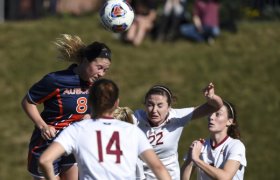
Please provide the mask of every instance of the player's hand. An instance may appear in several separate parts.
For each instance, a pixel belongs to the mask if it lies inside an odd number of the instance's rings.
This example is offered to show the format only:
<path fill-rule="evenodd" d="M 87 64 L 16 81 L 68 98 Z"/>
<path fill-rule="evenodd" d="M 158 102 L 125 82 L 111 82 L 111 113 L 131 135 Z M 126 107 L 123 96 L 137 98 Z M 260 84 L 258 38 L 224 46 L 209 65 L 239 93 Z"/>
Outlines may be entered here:
<path fill-rule="evenodd" d="M 198 160 L 201 152 L 201 150 L 203 146 L 204 141 L 202 141 L 202 139 L 198 140 L 193 141 L 192 145 L 191 143 L 191 156 L 193 161 L 194 161 Z"/>
<path fill-rule="evenodd" d="M 215 94 L 214 88 L 214 84 L 212 82 L 210 83 L 203 89 L 204 95 L 207 99 L 212 99 Z"/>
<path fill-rule="evenodd" d="M 199 140 L 203 145 L 205 143 L 205 139 L 201 138 Z"/>
<path fill-rule="evenodd" d="M 203 91 L 204 95 L 206 98 L 208 105 L 209 105 L 215 108 L 216 109 L 215 111 L 219 109 L 223 106 L 223 101 L 220 96 L 215 94 L 215 90 L 214 85 L 212 82 L 210 83 L 205 87 Z"/>
<path fill-rule="evenodd" d="M 52 126 L 48 125 L 48 126 L 42 128 L 41 131 L 41 136 L 44 138 L 42 139 L 49 140 L 50 140 L 55 137 L 56 133 L 56 129 Z"/>

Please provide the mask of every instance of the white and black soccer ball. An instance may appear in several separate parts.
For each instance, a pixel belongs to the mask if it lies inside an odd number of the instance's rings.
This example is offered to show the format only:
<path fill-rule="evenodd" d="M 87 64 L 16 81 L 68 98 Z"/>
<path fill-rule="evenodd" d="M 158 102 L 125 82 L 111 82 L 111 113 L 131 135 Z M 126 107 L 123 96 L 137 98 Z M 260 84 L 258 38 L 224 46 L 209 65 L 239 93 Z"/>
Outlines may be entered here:
<path fill-rule="evenodd" d="M 106 29 L 116 33 L 120 33 L 125 31 L 128 30 L 132 23 L 134 19 L 134 12 L 131 6 L 124 0 L 109 0 L 104 3 L 99 13 L 101 22 Z"/>

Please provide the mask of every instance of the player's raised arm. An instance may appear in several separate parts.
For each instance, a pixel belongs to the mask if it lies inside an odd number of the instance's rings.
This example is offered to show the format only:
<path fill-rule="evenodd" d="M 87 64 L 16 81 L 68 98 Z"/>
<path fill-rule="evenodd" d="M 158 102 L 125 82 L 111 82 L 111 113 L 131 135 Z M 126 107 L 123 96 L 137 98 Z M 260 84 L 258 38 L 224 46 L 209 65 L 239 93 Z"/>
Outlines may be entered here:
<path fill-rule="evenodd" d="M 211 81 L 203 90 L 203 93 L 205 97 L 207 102 L 206 103 L 199 106 L 195 108 L 194 112 L 193 113 L 192 119 L 197 119 L 208 115 L 216 111 L 222 107 L 223 106 L 223 102 L 222 99 L 219 95 L 215 94 L 215 90 L 214 85 Z"/>

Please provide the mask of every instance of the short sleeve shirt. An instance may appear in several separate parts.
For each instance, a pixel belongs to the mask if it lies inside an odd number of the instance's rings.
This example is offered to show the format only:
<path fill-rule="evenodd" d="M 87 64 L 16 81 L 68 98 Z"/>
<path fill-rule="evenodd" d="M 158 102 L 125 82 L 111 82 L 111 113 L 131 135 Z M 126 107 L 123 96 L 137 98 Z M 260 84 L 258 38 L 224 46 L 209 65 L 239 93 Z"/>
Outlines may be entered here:
<path fill-rule="evenodd" d="M 157 127 L 152 127 L 147 119 L 145 111 L 139 110 L 135 111 L 134 115 L 137 121 L 139 127 L 145 134 L 156 153 L 169 172 L 173 179 L 180 179 L 180 169 L 178 159 L 178 144 L 184 127 L 190 122 L 194 108 L 190 108 L 174 109 L 172 108 L 169 113 L 167 120 L 161 125 Z M 155 177 L 151 170 L 147 166 L 144 162 L 144 168 L 145 174 L 153 179 Z"/>
<path fill-rule="evenodd" d="M 210 139 L 207 139 L 202 150 L 200 158 L 205 162 L 215 167 L 219 168 L 223 168 L 227 160 L 235 160 L 241 163 L 240 167 L 235 175 L 234 174 L 233 180 L 238 180 L 243 179 L 245 170 L 247 163 L 245 155 L 245 147 L 243 143 L 240 140 L 231 138 L 232 137 L 228 137 L 224 142 L 214 149 L 212 148 L 210 143 Z M 204 173 L 201 169 L 197 168 L 198 173 L 198 177 L 197 179 L 203 180 L 212 179 Z"/>
<path fill-rule="evenodd" d="M 152 148 L 142 131 L 136 126 L 119 120 L 111 119 L 100 119 L 96 120 L 88 119 L 73 124 L 64 130 L 54 141 L 60 143 L 64 148 L 67 154 L 73 153 L 77 160 L 80 171 L 79 175 L 81 179 L 135 179 L 135 175 L 138 156 L 145 151 Z"/>

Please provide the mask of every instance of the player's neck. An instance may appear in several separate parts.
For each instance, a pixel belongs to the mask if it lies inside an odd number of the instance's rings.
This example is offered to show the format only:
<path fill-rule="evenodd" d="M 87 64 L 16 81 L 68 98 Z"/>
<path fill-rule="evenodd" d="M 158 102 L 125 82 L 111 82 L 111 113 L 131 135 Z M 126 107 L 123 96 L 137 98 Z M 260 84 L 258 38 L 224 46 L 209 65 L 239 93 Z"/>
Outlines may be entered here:
<path fill-rule="evenodd" d="M 100 115 L 95 118 L 106 119 L 114 119 L 113 114 L 111 113 L 104 113 Z"/>
<path fill-rule="evenodd" d="M 114 117 L 110 116 L 101 116 L 100 119 L 114 119 Z"/>
<path fill-rule="evenodd" d="M 228 135 L 226 134 L 220 135 L 222 134 L 216 134 L 212 136 L 211 137 L 211 145 L 212 147 L 216 147 L 223 143 L 228 137 Z"/>

